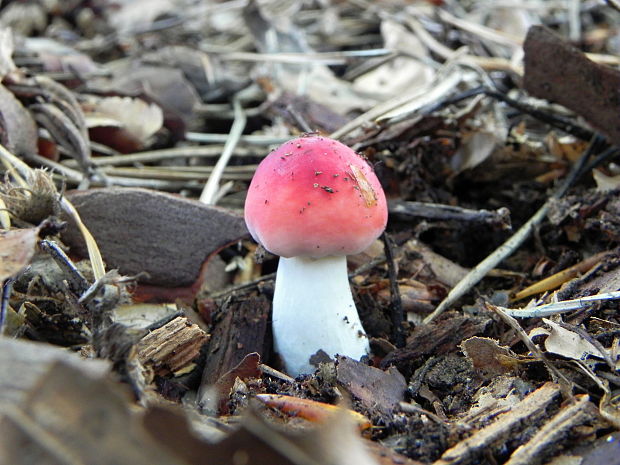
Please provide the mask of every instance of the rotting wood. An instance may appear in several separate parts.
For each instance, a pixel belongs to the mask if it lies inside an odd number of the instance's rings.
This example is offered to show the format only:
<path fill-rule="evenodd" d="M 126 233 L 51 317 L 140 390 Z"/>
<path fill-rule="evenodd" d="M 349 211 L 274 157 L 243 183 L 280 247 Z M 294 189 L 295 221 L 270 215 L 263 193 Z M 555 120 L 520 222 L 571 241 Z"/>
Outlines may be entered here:
<path fill-rule="evenodd" d="M 170 373 L 178 373 L 190 368 L 193 361 L 199 356 L 201 348 L 207 340 L 207 334 L 197 325 L 191 323 L 187 318 L 179 316 L 166 324 L 143 337 L 137 345 L 138 359 L 143 365 L 152 367 L 157 375 L 164 376 Z"/>
<path fill-rule="evenodd" d="M 600 418 L 598 408 L 589 400 L 589 396 L 583 395 L 577 402 L 561 410 L 549 421 L 527 442 L 515 450 L 505 465 L 536 465 L 540 463 L 551 454 L 558 450 L 558 444 L 564 443 L 579 436 L 575 431 L 578 427 L 595 421 Z"/>
<path fill-rule="evenodd" d="M 418 359 L 424 355 L 432 354 L 437 355 L 448 353 L 459 345 L 462 340 L 484 333 L 486 327 L 490 324 L 491 320 L 481 317 L 473 317 L 453 314 L 448 317 L 424 326 L 417 326 L 407 340 L 407 344 L 404 348 L 395 350 L 387 355 L 381 362 L 381 368 L 385 369 L 392 365 L 399 365 L 408 361 Z"/>
<path fill-rule="evenodd" d="M 239 364 L 248 353 L 257 352 L 263 360 L 269 359 L 268 349 L 271 343 L 267 338 L 269 326 L 269 318 L 271 303 L 263 296 L 259 296 L 240 301 L 228 301 L 223 305 L 221 318 L 215 325 L 207 352 L 207 358 L 201 388 L 213 384 L 223 375 Z"/>
<path fill-rule="evenodd" d="M 469 463 L 476 463 L 473 458 L 482 453 L 486 449 L 501 440 L 505 440 L 523 428 L 526 422 L 530 427 L 542 420 L 548 407 L 560 397 L 560 389 L 558 385 L 548 382 L 538 389 L 531 393 L 509 411 L 499 416 L 498 420 L 479 430 L 471 436 L 460 442 L 443 453 L 440 460 L 436 461 L 433 465 L 455 465 Z"/>

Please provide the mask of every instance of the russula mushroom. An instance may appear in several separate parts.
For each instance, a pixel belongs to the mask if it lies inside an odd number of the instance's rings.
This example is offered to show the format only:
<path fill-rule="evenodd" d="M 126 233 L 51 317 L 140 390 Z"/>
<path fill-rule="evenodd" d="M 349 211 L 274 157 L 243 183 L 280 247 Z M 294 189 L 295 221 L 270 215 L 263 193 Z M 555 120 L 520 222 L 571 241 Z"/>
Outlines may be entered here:
<path fill-rule="evenodd" d="M 368 341 L 355 307 L 348 281 L 346 255 L 362 252 L 383 232 L 387 221 L 387 204 L 380 183 L 367 161 L 342 143 L 325 137 L 308 135 L 287 142 L 271 153 L 260 163 L 251 182 L 245 204 L 245 220 L 252 237 L 271 253 L 280 256 L 274 290 L 272 324 L 275 350 L 281 357 L 289 374 L 295 375 L 310 373 L 316 368 L 314 361 L 339 354 L 359 359 L 369 352 Z"/>

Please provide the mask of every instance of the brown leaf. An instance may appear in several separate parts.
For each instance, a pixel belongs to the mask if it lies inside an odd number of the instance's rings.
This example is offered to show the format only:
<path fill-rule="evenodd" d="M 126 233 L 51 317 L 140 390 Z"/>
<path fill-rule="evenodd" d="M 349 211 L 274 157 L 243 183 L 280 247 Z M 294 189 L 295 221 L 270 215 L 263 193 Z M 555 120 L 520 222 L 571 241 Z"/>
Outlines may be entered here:
<path fill-rule="evenodd" d="M 542 26 L 533 26 L 529 29 L 524 46 L 524 73 L 523 84 L 525 89 L 535 97 L 542 98 L 558 103 L 580 114 L 591 124 L 603 132 L 616 144 L 620 144 L 620 114 L 618 110 L 618 90 L 620 86 L 620 70 L 597 64 L 588 59 L 585 54 L 565 41 L 550 30 Z"/>
<path fill-rule="evenodd" d="M 472 362 L 474 368 L 490 376 L 494 376 L 510 372 L 520 363 L 518 356 L 511 351 L 508 347 L 501 346 L 493 339 L 476 336 L 463 341 L 460 346 L 468 359 Z"/>
<path fill-rule="evenodd" d="M 0 231 L 0 282 L 15 276 L 29 265 L 36 251 L 37 243 L 39 239 L 39 228 L 34 228 L 20 229 L 5 231 Z"/>
<path fill-rule="evenodd" d="M 109 268 L 117 268 L 123 275 L 136 275 L 145 271 L 149 276 L 140 277 L 141 282 L 159 286 L 172 287 L 190 286 L 198 279 L 203 263 L 208 256 L 247 234 L 243 218 L 239 215 L 221 208 L 205 205 L 200 202 L 173 195 L 146 189 L 113 187 L 80 191 L 67 192 L 67 196 L 77 209 L 84 223 L 93 233 Z M 71 225 L 63 236 L 73 253 L 86 258 L 86 250 L 77 228 Z"/>
<path fill-rule="evenodd" d="M 337 360 L 337 381 L 370 412 L 375 412 L 385 415 L 390 415 L 399 402 L 403 400 L 407 385 L 405 378 L 396 368 L 392 367 L 385 371 L 367 365 L 347 357 L 339 356 Z"/>
<path fill-rule="evenodd" d="M 2 132 L 0 135 L 0 139 L 5 146 L 12 152 L 18 155 L 28 155 L 37 153 L 37 131 L 36 126 L 32 117 L 29 113 L 7 88 L 0 84 L 0 124 Z"/>
<path fill-rule="evenodd" d="M 29 106 L 30 110 L 34 113 L 36 121 L 51 134 L 55 142 L 67 150 L 70 155 L 77 160 L 80 165 L 85 172 L 89 171 L 90 165 L 90 150 L 88 136 L 84 132 L 73 120 L 70 113 L 63 111 L 63 108 L 51 103 L 39 103 Z"/>
<path fill-rule="evenodd" d="M 231 391 L 237 378 L 244 380 L 250 378 L 258 378 L 262 375 L 259 366 L 261 361 L 258 353 L 254 352 L 246 355 L 241 362 L 231 370 L 220 377 L 214 385 L 219 401 L 219 406 L 218 410 L 219 414 L 224 415 L 229 414 L 228 403 Z"/>

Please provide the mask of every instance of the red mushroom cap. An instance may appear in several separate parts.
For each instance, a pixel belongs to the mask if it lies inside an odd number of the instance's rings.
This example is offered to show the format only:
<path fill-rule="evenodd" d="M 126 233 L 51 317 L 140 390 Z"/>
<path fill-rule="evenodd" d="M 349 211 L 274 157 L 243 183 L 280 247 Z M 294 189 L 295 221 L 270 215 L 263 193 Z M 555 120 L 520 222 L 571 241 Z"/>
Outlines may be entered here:
<path fill-rule="evenodd" d="M 333 255 L 346 255 L 361 252 L 371 244 L 384 230 L 387 222 L 387 206 L 385 196 L 379 181 L 367 161 L 348 147 L 337 141 L 324 137 L 312 135 L 294 139 L 285 143 L 266 157 L 259 165 L 251 182 L 245 204 L 245 221 L 252 236 L 270 252 L 285 257 L 303 256 L 317 258 Z"/>

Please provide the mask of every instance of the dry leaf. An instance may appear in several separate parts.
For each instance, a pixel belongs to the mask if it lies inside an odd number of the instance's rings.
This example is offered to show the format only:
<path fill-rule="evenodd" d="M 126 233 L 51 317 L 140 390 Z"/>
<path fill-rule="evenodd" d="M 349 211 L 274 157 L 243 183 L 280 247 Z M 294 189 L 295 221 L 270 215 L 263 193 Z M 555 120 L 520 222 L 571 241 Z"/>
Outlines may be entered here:
<path fill-rule="evenodd" d="M 620 175 L 609 176 L 604 173 L 598 169 L 592 169 L 592 175 L 596 184 L 596 189 L 601 192 L 605 192 L 614 190 L 620 188 Z"/>
<path fill-rule="evenodd" d="M 0 231 L 0 282 L 17 275 L 30 264 L 36 250 L 39 237 L 39 228 L 29 228 L 25 229 L 18 229 L 6 231 Z"/>
<path fill-rule="evenodd" d="M 606 358 L 607 354 L 602 353 L 598 348 L 575 332 L 565 328 L 548 319 L 542 319 L 551 329 L 549 331 L 539 328 L 534 335 L 544 334 L 545 332 L 549 335 L 545 341 L 545 349 L 549 352 L 577 360 L 584 360 L 591 356 L 602 358 Z"/>
<path fill-rule="evenodd" d="M 338 383 L 357 400 L 370 412 L 386 415 L 391 415 L 399 402 L 403 401 L 407 385 L 405 378 L 395 367 L 391 367 L 384 371 L 347 357 L 337 356 L 336 375 Z"/>
<path fill-rule="evenodd" d="M 0 28 L 0 80 L 6 76 L 7 74 L 16 69 L 16 67 L 13 61 L 12 56 L 14 48 L 13 34 L 11 28 Z"/>
<path fill-rule="evenodd" d="M 135 139 L 138 146 L 144 146 L 147 140 L 161 128 L 164 122 L 163 113 L 160 107 L 153 103 L 148 103 L 139 98 L 123 97 L 90 97 L 86 122 L 89 129 L 100 127 L 121 127 L 128 133 L 128 137 Z"/>
<path fill-rule="evenodd" d="M 142 276 L 141 281 L 170 288 L 192 285 L 198 279 L 203 263 L 210 254 L 244 236 L 247 232 L 243 219 L 240 215 L 215 207 L 207 206 L 197 201 L 147 189 L 115 187 L 68 192 L 67 196 L 73 203 L 87 227 L 92 231 L 107 264 L 111 268 L 118 268 L 122 275 L 135 275 L 145 272 L 150 276 Z M 70 226 L 62 237 L 76 255 L 86 256 L 86 251 L 78 230 Z"/>
<path fill-rule="evenodd" d="M 463 341 L 460 346 L 467 357 L 472 363 L 474 368 L 481 371 L 486 374 L 494 376 L 511 372 L 519 365 L 520 361 L 517 355 L 505 346 L 500 346 L 496 340 L 488 338 L 476 336 Z"/>
<path fill-rule="evenodd" d="M 2 128 L 1 143 L 16 155 L 29 155 L 37 153 L 37 128 L 31 115 L 7 88 L 0 84 L 0 125 Z"/>
<path fill-rule="evenodd" d="M 384 41 L 384 48 L 404 53 L 356 79 L 353 84 L 353 88 L 359 92 L 375 96 L 381 99 L 391 98 L 403 92 L 414 92 L 416 88 L 423 88 L 429 85 L 434 78 L 435 72 L 433 68 L 423 63 L 424 58 L 428 58 L 428 52 L 416 35 L 408 31 L 403 25 L 391 20 L 384 20 L 381 24 L 381 31 Z"/>

